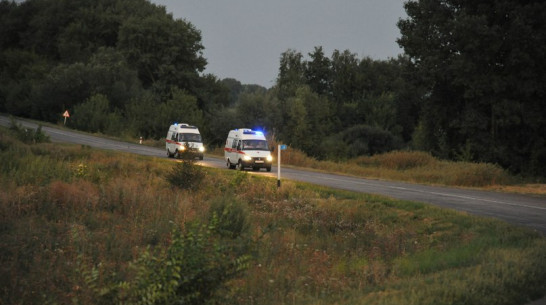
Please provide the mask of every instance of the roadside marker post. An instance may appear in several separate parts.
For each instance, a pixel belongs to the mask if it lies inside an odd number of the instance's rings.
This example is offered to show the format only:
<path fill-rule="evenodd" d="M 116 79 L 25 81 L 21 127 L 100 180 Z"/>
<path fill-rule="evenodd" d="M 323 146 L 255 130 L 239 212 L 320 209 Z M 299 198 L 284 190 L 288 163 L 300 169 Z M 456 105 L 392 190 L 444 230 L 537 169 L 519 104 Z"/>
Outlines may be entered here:
<path fill-rule="evenodd" d="M 278 159 L 277 157 L 278 163 L 277 168 L 278 176 L 277 187 L 280 188 L 281 184 L 281 150 L 286 150 L 287 146 L 285 145 L 278 145 Z"/>

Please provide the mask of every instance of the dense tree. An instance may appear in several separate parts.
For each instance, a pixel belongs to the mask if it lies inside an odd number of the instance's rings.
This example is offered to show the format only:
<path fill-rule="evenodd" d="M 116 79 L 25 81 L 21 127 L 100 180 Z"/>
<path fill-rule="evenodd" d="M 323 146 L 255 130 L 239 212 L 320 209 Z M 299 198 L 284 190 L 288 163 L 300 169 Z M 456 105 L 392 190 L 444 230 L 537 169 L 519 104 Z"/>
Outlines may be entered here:
<path fill-rule="evenodd" d="M 142 88 L 135 69 L 130 67 L 123 56 L 114 49 L 101 47 L 91 56 L 88 63 L 90 83 L 92 88 L 93 93 L 97 93 L 104 94 L 110 100 L 111 108 L 123 109 L 125 103 L 142 92 Z"/>
<path fill-rule="evenodd" d="M 172 98 L 167 101 L 164 105 L 164 107 L 160 107 L 159 119 L 160 118 L 164 117 L 164 119 L 160 119 L 161 122 L 168 122 L 171 124 L 176 122 L 181 123 L 186 123 L 197 126 L 202 126 L 204 120 L 203 111 L 199 108 L 197 98 L 176 87 L 173 87 Z"/>
<path fill-rule="evenodd" d="M 305 83 L 304 78 L 305 64 L 303 61 L 303 55 L 299 52 L 290 49 L 281 54 L 279 71 L 276 84 L 278 96 L 281 101 L 285 101 L 288 98 L 294 96 L 298 87 Z"/>
<path fill-rule="evenodd" d="M 310 151 L 305 149 L 307 145 L 307 141 L 311 131 L 308 121 L 307 114 L 308 116 L 305 100 L 307 93 L 301 90 L 295 96 L 289 99 L 288 104 L 285 133 L 283 135 L 289 145 L 303 150 L 308 152 Z"/>
<path fill-rule="evenodd" d="M 51 65 L 42 57 L 32 52 L 16 49 L 10 49 L 0 53 L 0 111 L 6 111 L 14 115 L 21 116 L 31 116 L 36 106 L 32 102 L 31 97 L 33 90 L 42 80 L 51 68 Z"/>
<path fill-rule="evenodd" d="M 263 130 L 265 126 L 265 120 L 266 114 L 264 106 L 264 94 L 250 93 L 244 93 L 240 94 L 236 107 L 236 111 L 239 117 L 243 127 L 255 128 L 258 129 Z"/>
<path fill-rule="evenodd" d="M 186 109 L 172 109 L 176 107 L 188 107 L 187 103 L 177 104 L 180 99 L 179 91 L 192 96 L 202 116 L 198 121 L 202 124 L 211 119 L 214 112 L 229 103 L 227 89 L 213 76 L 199 74 L 205 69 L 206 61 L 202 55 L 201 34 L 192 24 L 166 13 L 165 7 L 157 6 L 146 0 L 32 0 L 20 2 L 1 0 L 0 6 L 0 111 L 55 122 L 62 119 L 61 115 L 66 109 L 84 112 L 99 105 L 107 105 L 108 112 L 121 116 L 119 121 L 126 124 L 127 133 L 158 138 L 164 134 L 164 130 L 174 118 L 163 113 L 178 114 Z M 106 132 L 111 128 L 88 125 L 88 130 Z M 87 123 L 80 118 L 78 128 L 86 129 Z M 155 114 L 156 123 L 150 122 L 150 114 Z"/>
<path fill-rule="evenodd" d="M 332 95 L 334 103 L 338 106 L 346 102 L 350 102 L 361 98 L 361 94 L 358 89 L 362 84 L 359 79 L 358 66 L 359 68 L 359 60 L 356 54 L 352 53 L 348 50 L 341 52 L 339 50 L 335 50 L 332 55 L 331 66 L 332 64 L 332 73 L 333 77 L 332 82 Z"/>
<path fill-rule="evenodd" d="M 172 20 L 171 16 L 160 14 L 155 14 L 144 18 L 134 17 L 128 18 L 121 26 L 119 32 L 118 48 L 127 58 L 129 63 L 137 68 L 140 78 L 146 88 L 156 84 L 160 90 L 175 85 L 185 89 L 191 89 L 195 84 L 199 72 L 203 71 L 206 65 L 206 61 L 201 54 L 203 47 L 200 42 L 201 38 L 200 32 L 195 29 L 191 24 L 180 20 Z"/>
<path fill-rule="evenodd" d="M 540 174 L 546 172 L 546 98 L 545 93 L 546 69 L 546 1 L 515 1 L 511 0 L 491 1 L 452 1 L 424 0 L 406 2 L 405 7 L 409 18 L 398 22 L 402 35 L 399 42 L 414 65 L 419 76 L 425 81 L 429 89 L 425 96 L 418 136 L 425 148 L 445 157 L 454 157 L 463 150 L 469 150 L 474 160 L 496 162 L 517 172 L 522 171 Z"/>
<path fill-rule="evenodd" d="M 314 52 L 307 54 L 310 56 L 311 60 L 306 63 L 305 71 L 304 74 L 306 79 L 306 83 L 310 88 L 314 92 L 320 95 L 331 95 L 331 90 L 332 72 L 330 59 L 324 55 L 322 47 L 315 47 Z"/>
<path fill-rule="evenodd" d="M 273 120 L 269 120 L 280 139 L 297 147 L 316 158 L 345 159 L 349 153 L 354 156 L 355 152 L 369 154 L 384 150 L 388 147 L 400 147 L 402 135 L 408 141 L 414 128 L 418 98 L 411 98 L 416 86 L 407 84 L 407 80 L 403 77 L 407 70 L 408 62 L 405 58 L 378 61 L 367 58 L 360 60 L 357 55 L 347 50 L 342 52 L 335 49 L 330 59 L 325 56 L 321 47 L 316 47 L 309 55 L 309 60 L 305 60 L 299 52 L 289 50 L 282 54 L 277 85 L 273 90 L 278 98 L 275 102 L 282 111 Z M 362 125 L 366 126 L 366 132 L 348 133 L 359 137 L 373 134 L 376 139 L 382 137 L 387 142 L 396 142 L 396 145 L 381 145 L 381 149 L 355 149 L 354 140 L 342 135 L 343 130 Z"/>
<path fill-rule="evenodd" d="M 72 113 L 70 121 L 70 126 L 96 133 L 97 132 L 106 133 L 114 135 L 121 135 L 121 131 L 123 127 L 121 116 L 118 111 L 112 111 L 110 105 L 108 98 L 104 95 L 98 94 L 93 96 L 83 103 L 76 105 Z"/>
<path fill-rule="evenodd" d="M 236 102 L 240 93 L 243 91 L 243 85 L 238 80 L 231 78 L 226 78 L 221 81 L 221 82 L 229 91 L 229 106 L 233 106 Z"/>

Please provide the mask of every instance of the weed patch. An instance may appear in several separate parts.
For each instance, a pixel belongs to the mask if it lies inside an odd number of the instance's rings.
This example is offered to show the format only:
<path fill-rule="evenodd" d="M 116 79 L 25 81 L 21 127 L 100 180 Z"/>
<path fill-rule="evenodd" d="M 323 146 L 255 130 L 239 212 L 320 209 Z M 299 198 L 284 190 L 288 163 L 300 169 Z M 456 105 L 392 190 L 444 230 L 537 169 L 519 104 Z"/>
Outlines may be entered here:
<path fill-rule="evenodd" d="M 197 190 L 200 186 L 200 184 L 204 177 L 204 173 L 202 167 L 195 165 L 193 161 L 189 160 L 184 160 L 181 162 L 177 162 L 171 171 L 167 174 L 166 178 L 168 182 L 172 185 L 181 189 L 190 190 Z"/>

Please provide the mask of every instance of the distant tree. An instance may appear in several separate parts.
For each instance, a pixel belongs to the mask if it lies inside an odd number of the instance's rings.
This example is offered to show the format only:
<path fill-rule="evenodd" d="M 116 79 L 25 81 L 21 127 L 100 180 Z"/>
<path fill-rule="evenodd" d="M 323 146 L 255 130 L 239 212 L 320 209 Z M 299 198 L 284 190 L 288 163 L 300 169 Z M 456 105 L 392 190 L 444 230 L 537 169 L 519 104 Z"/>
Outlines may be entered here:
<path fill-rule="evenodd" d="M 291 146 L 302 149 L 306 151 L 307 142 L 310 131 L 310 127 L 308 123 L 307 111 L 304 98 L 306 98 L 301 94 L 288 99 L 287 104 L 288 105 L 286 122 L 285 123 L 286 127 L 284 130 L 283 137 L 287 142 Z"/>
<path fill-rule="evenodd" d="M 312 91 L 320 95 L 331 95 L 331 82 L 332 78 L 331 76 L 332 72 L 330 59 L 327 57 L 325 57 L 322 47 L 315 47 L 314 52 L 309 53 L 311 60 L 306 63 L 304 75 L 305 73 L 306 84 L 310 87 Z"/>
<path fill-rule="evenodd" d="M 221 81 L 221 82 L 225 87 L 229 89 L 229 106 L 233 106 L 236 102 L 240 93 L 243 91 L 243 86 L 240 81 L 237 80 L 232 78 L 226 78 L 222 80 Z"/>
<path fill-rule="evenodd" d="M 72 126 L 85 131 L 96 133 L 96 132 L 103 133 L 107 133 L 120 136 L 122 127 L 122 119 L 118 110 L 112 110 L 109 104 L 109 99 L 104 95 L 98 94 L 91 97 L 83 103 L 74 106 L 69 123 Z"/>
<path fill-rule="evenodd" d="M 279 106 L 281 103 L 278 98 L 277 89 L 278 88 L 274 87 L 265 93 L 264 94 L 264 108 L 266 116 L 264 125 L 267 132 L 272 138 L 281 140 L 279 136 L 281 131 L 284 124 L 285 117 L 283 115 L 283 110 Z"/>
<path fill-rule="evenodd" d="M 127 101 L 141 93 L 142 88 L 134 70 L 130 69 L 122 56 L 113 49 L 99 49 L 96 54 L 91 57 L 89 63 L 61 64 L 52 69 L 33 89 L 32 101 L 36 110 L 35 117 L 54 122 L 60 118 L 59 113 L 84 101 L 96 94 L 103 94 L 110 102 L 108 106 L 112 109 L 122 110 Z"/>
<path fill-rule="evenodd" d="M 145 88 L 150 88 L 154 83 L 159 82 L 155 87 L 166 90 L 173 85 L 185 89 L 191 90 L 200 72 L 204 70 L 207 61 L 201 55 L 202 49 L 200 32 L 189 23 L 182 20 L 173 20 L 171 15 L 154 14 L 144 17 L 130 17 L 122 24 L 119 31 L 118 48 L 126 57 L 129 63 L 136 67 L 140 78 Z"/>
<path fill-rule="evenodd" d="M 8 49 L 0 53 L 0 111 L 4 111 L 17 116 L 30 116 L 36 112 L 36 106 L 31 99 L 33 91 L 36 87 L 44 78 L 52 67 L 46 60 L 35 53 L 19 49 Z"/>
<path fill-rule="evenodd" d="M 157 120 L 156 116 L 158 115 L 160 102 L 157 96 L 148 91 L 145 92 L 145 93 L 129 102 L 125 108 L 125 118 L 127 122 L 127 130 L 128 134 L 137 137 L 142 136 L 146 138 L 159 138 L 161 134 L 166 133 L 166 128 L 168 128 L 170 122 L 162 120 Z"/>
<path fill-rule="evenodd" d="M 330 149 L 323 146 L 323 139 L 332 133 L 333 127 L 332 112 L 330 107 L 330 103 L 327 97 L 319 95 L 311 90 L 308 86 L 303 86 L 297 90 L 296 98 L 303 100 L 307 115 L 306 119 L 309 130 L 306 136 L 305 142 L 301 143 L 301 148 L 305 150 L 310 156 L 321 159 L 325 158 L 325 150 Z"/>
<path fill-rule="evenodd" d="M 15 1 L 10 1 L 2 0 L 0 3 L 0 50 L 5 50 L 19 46 L 20 40 L 19 33 L 23 31 L 27 25 L 28 17 L 24 18 L 25 14 L 21 14 L 18 9 L 18 5 Z"/>
<path fill-rule="evenodd" d="M 101 47 L 91 56 L 87 65 L 89 70 L 90 85 L 93 93 L 98 93 L 106 95 L 110 101 L 111 108 L 123 109 L 125 103 L 134 97 L 138 96 L 142 91 L 142 87 L 138 78 L 136 71 L 130 67 L 123 56 L 113 48 L 105 48 Z"/>
<path fill-rule="evenodd" d="M 366 110 L 368 119 L 366 121 L 367 124 L 390 132 L 394 134 L 401 134 L 401 127 L 397 121 L 397 111 L 395 102 L 395 98 L 394 94 L 390 93 L 391 94 L 386 93 L 379 96 L 367 99 L 365 103 L 367 109 Z"/>
<path fill-rule="evenodd" d="M 362 93 L 357 90 L 360 84 L 358 77 L 359 73 L 358 74 L 359 61 L 357 55 L 346 50 L 342 52 L 335 50 L 332 55 L 331 65 L 332 63 L 332 97 L 337 109 L 339 109 L 339 106 L 346 102 L 350 102 L 359 99 Z"/>
<path fill-rule="evenodd" d="M 304 84 L 304 75 L 305 67 L 302 54 L 293 50 L 288 50 L 281 54 L 279 71 L 276 83 L 278 96 L 281 101 L 283 101 L 290 97 L 293 97 L 298 87 Z"/>
<path fill-rule="evenodd" d="M 463 150 L 470 150 L 476 161 L 496 162 L 514 171 L 543 175 L 546 171 L 546 112 L 546 73 L 546 51 L 544 42 L 546 38 L 546 2 L 542 1 L 450 1 L 407 1 L 404 6 L 409 17 L 398 23 L 402 35 L 398 41 L 415 66 L 416 75 L 428 84 L 429 92 L 425 95 L 419 131 L 421 144 L 437 154 L 453 158 Z"/>
<path fill-rule="evenodd" d="M 402 148 L 402 140 L 391 133 L 380 128 L 362 124 L 363 125 L 356 125 L 344 130 L 335 136 L 343 140 L 346 146 L 346 157 L 351 158 L 362 155 L 371 155 L 383 153 Z"/>
<path fill-rule="evenodd" d="M 85 61 L 101 48 L 115 48 L 117 44 L 119 26 L 122 22 L 123 18 L 122 14 L 116 14 L 113 8 L 115 1 L 95 0 L 97 1 L 89 1 L 85 4 L 81 3 L 79 7 L 71 13 L 73 17 L 68 25 L 60 30 L 57 47 L 61 61 L 66 62 L 70 62 Z M 88 6 L 93 2 L 92 7 Z"/>
<path fill-rule="evenodd" d="M 229 131 L 236 128 L 247 127 L 240 121 L 240 117 L 235 108 L 219 107 L 212 115 L 213 119 L 207 122 L 207 133 L 204 135 L 202 131 L 203 136 L 207 141 L 209 146 L 223 147 L 224 145 Z"/>
<path fill-rule="evenodd" d="M 196 96 L 198 100 L 198 104 L 205 114 L 209 114 L 215 112 L 218 107 L 225 106 L 229 106 L 229 89 L 215 76 L 211 74 L 207 74 L 200 77 L 196 82 L 192 88 L 192 90 L 188 90 L 189 93 Z"/>
<path fill-rule="evenodd" d="M 264 106 L 264 95 L 255 93 L 242 93 L 239 97 L 236 106 L 236 110 L 239 117 L 239 121 L 245 126 L 251 128 L 255 128 L 264 129 L 265 125 L 266 112 Z"/>
<path fill-rule="evenodd" d="M 90 67 L 83 63 L 76 63 L 74 64 L 61 64 L 54 67 L 33 89 L 32 94 L 33 112 L 33 117 L 39 119 L 51 122 L 59 121 L 62 117 L 60 116 L 65 110 L 85 101 L 93 95 L 94 88 L 91 87 L 91 78 Z"/>
<path fill-rule="evenodd" d="M 108 112 L 123 116 L 119 121 L 126 126 L 114 130 L 126 129 L 127 134 L 155 137 L 163 136 L 165 126 L 176 112 L 180 98 L 185 102 L 190 95 L 201 115 L 202 133 L 210 135 L 207 124 L 212 121 L 217 110 L 229 104 L 229 89 L 211 74 L 201 75 L 207 63 L 202 54 L 201 33 L 190 23 L 166 13 L 166 7 L 154 5 L 149 0 L 29 0 L 17 2 L 2 0 L 0 4 L 0 111 L 7 111 L 11 113 L 54 122 L 58 121 L 65 110 L 84 104 L 100 95 L 108 101 Z M 186 96 L 182 97 L 173 88 L 181 89 Z M 97 126 L 87 126 L 93 130 Z"/>
<path fill-rule="evenodd" d="M 165 127 L 175 122 L 182 123 L 182 122 L 197 126 L 203 126 L 203 111 L 198 107 L 197 98 L 176 87 L 172 87 L 172 98 L 165 103 L 165 106 L 159 118 L 165 117 L 165 119 L 161 120 Z M 164 136 L 162 133 L 158 136 Z M 166 134 L 166 131 L 162 132 Z"/>

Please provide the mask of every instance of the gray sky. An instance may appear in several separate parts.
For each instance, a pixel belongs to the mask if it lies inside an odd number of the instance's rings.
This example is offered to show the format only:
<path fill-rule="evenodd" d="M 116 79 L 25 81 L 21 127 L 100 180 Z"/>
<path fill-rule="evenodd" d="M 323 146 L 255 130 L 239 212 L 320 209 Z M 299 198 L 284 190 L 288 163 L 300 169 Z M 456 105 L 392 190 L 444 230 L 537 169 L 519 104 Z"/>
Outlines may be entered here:
<path fill-rule="evenodd" d="M 308 53 L 313 51 L 315 46 L 322 46 L 326 56 L 330 58 L 334 50 L 347 50 L 357 54 L 359 58 L 387 59 L 403 53 L 395 40 L 401 35 L 396 25 L 399 19 L 407 16 L 403 8 L 403 0 L 220 0 L 150 0 L 156 4 L 162 5 L 177 19 L 184 19 L 192 23 L 202 33 L 202 43 L 205 49 L 203 53 L 208 62 L 205 72 L 213 74 L 220 78 L 234 78 L 245 84 L 257 84 L 270 88 L 275 84 L 281 54 L 290 48 L 300 52 L 308 59 Z"/>

